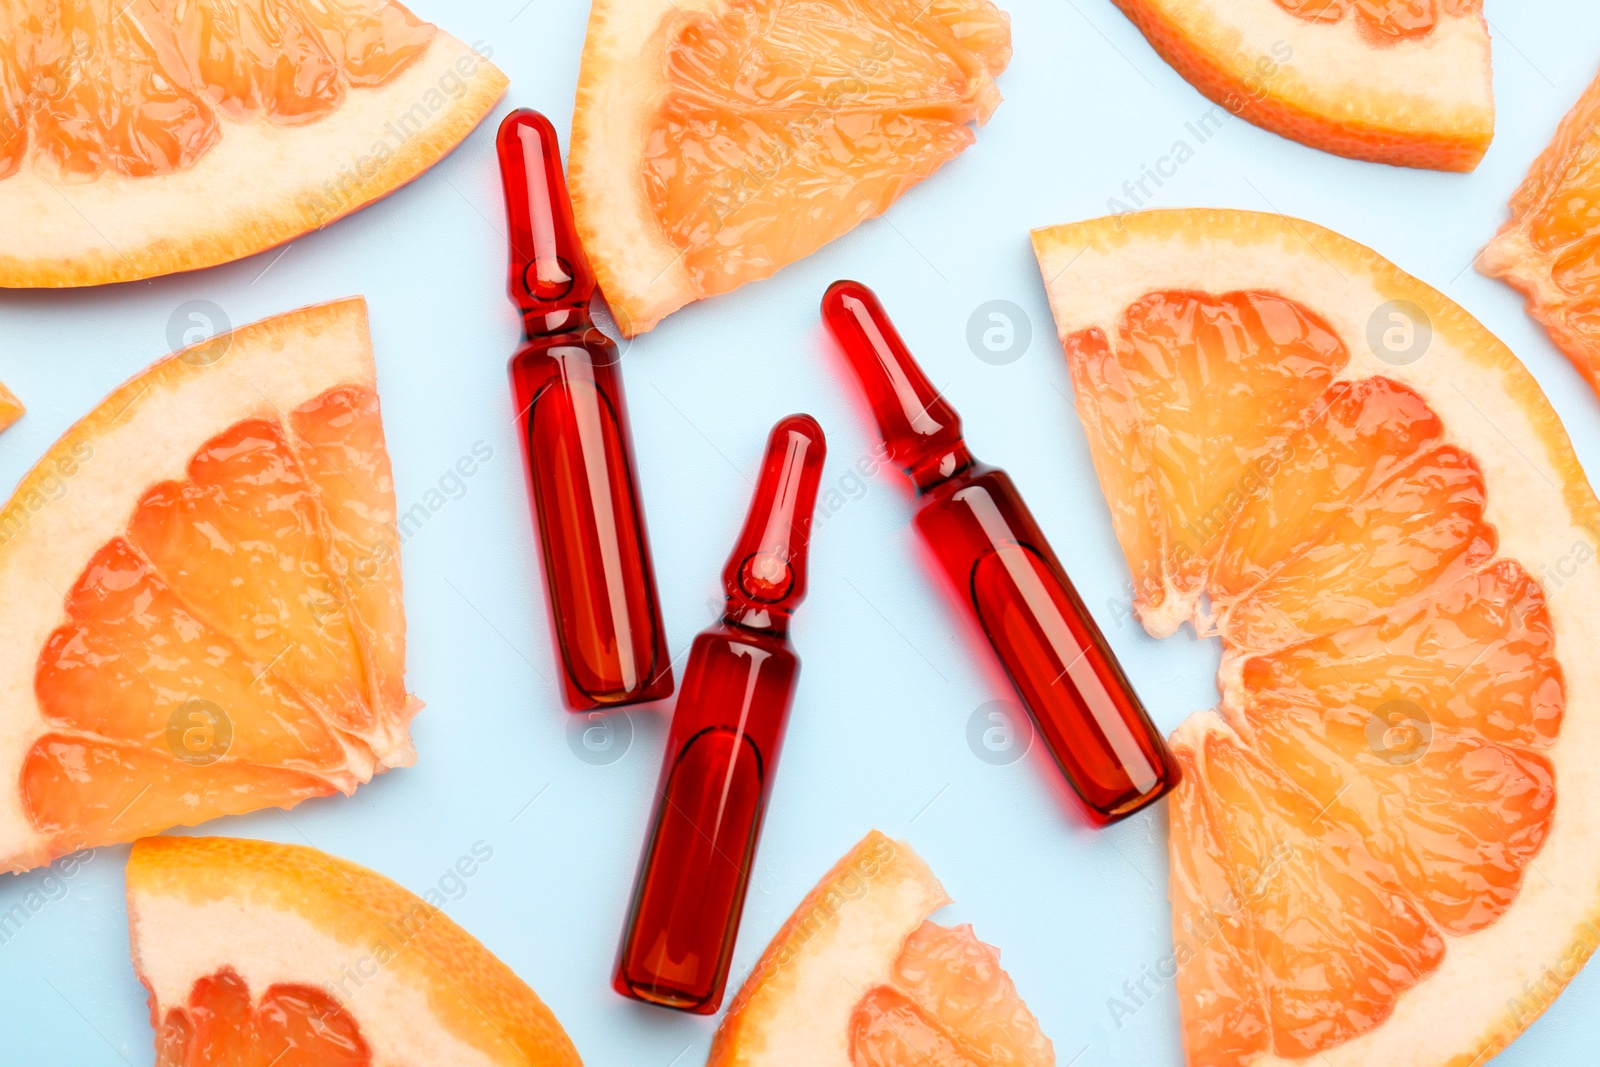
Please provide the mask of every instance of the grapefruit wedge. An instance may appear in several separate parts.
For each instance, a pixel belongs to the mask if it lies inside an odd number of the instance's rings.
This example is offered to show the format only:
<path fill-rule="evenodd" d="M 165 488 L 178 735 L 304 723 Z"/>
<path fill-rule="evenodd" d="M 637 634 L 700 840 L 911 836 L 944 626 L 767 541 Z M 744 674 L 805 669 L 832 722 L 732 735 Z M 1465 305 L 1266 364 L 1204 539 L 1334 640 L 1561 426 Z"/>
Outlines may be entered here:
<path fill-rule="evenodd" d="M 716 1034 L 707 1067 L 901 1067 L 910 1063 L 954 1067 L 1055 1067 L 1054 1051 L 999 963 L 999 952 L 976 938 L 970 926 L 949 928 L 927 921 L 927 916 L 950 901 L 938 880 L 909 846 L 873 830 L 828 872 L 779 931 L 736 996 Z"/>
<path fill-rule="evenodd" d="M 1072 374 L 1079 415 L 1136 589 L 1136 612 L 1153 636 L 1170 635 L 1184 620 L 1221 639 L 1220 708 L 1193 716 L 1172 737 L 1184 778 L 1171 803 L 1170 888 L 1184 1045 L 1195 1067 L 1286 1064 L 1444 1066 L 1482 1063 L 1536 1019 L 1590 956 L 1600 935 L 1600 776 L 1600 667 L 1589 652 L 1600 633 L 1600 506 L 1546 397 L 1512 353 L 1461 308 L 1368 249 L 1308 222 L 1244 211 L 1154 211 L 1035 231 L 1034 244 Z"/>
<path fill-rule="evenodd" d="M 506 79 L 486 58 L 389 0 L 11 0 L 0 8 L 0 219 L 0 287 L 82 286 L 139 279 L 229 262 L 292 239 L 369 204 L 419 175 L 454 147 L 485 116 L 505 89 Z"/>
<path fill-rule="evenodd" d="M 7 429 L 21 418 L 25 413 L 25 407 L 10 389 L 0 382 L 0 431 Z"/>
<path fill-rule="evenodd" d="M 1600 121 L 1600 80 L 1598 76 L 1560 125 L 1553 141 L 1535 162 L 1510 203 L 1511 217 L 1477 260 L 1480 272 L 1501 278 L 1527 296 L 1528 309 L 1591 385 L 1600 392 L 1600 218 L 1593 207 L 1600 196 L 1600 154 L 1595 125 Z"/>
<path fill-rule="evenodd" d="M 1261 127 L 1314 148 L 1357 159 L 1413 167 L 1467 172 L 1476 168 L 1492 140 L 1494 123 L 1489 35 L 1480 0 L 1114 0 L 1158 53 L 1182 76 L 1215 103 Z"/>
<path fill-rule="evenodd" d="M 370 1067 L 393 1064 L 469 1064 L 490 1067 L 579 1067 L 580 1058 L 555 1016 L 511 970 L 434 905 L 374 872 L 310 848 L 234 838 L 148 838 L 134 845 L 127 868 L 127 899 L 134 970 L 146 988 L 156 1037 L 156 1067 Z M 472 863 L 488 858 L 480 841 Z"/>
<path fill-rule="evenodd" d="M 393 487 L 376 392 L 364 300 L 352 299 L 297 311 L 242 328 L 166 358 L 119 388 L 49 450 L 0 512 L 0 607 L 8 621 L 0 649 L 0 870 L 25 870 L 79 848 L 122 842 L 173 826 L 354 789 L 377 772 L 414 762 L 407 722 L 421 705 L 404 691 L 405 636 Z"/>
<path fill-rule="evenodd" d="M 762 279 L 886 210 L 897 198 L 975 141 L 969 124 L 983 124 L 1001 100 L 994 80 L 1011 58 L 1009 19 L 986 0 L 594 0 L 582 58 L 569 157 L 570 185 L 577 226 L 619 327 L 634 337 L 686 303 Z"/>

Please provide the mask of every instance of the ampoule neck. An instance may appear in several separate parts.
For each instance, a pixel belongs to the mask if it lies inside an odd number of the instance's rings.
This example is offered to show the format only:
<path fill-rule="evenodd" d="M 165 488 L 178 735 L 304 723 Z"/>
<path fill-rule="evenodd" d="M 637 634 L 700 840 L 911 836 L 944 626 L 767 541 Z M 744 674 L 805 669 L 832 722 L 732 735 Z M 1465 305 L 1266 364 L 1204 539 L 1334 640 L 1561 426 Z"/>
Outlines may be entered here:
<path fill-rule="evenodd" d="M 596 328 L 587 304 L 578 306 L 534 308 L 523 308 L 521 312 L 525 338 L 530 341 L 549 339 L 569 334 L 584 334 Z"/>
<path fill-rule="evenodd" d="M 963 442 L 957 442 L 954 448 L 937 452 L 919 459 L 904 469 L 917 495 L 925 495 L 941 485 L 977 466 L 977 461 Z"/>
<path fill-rule="evenodd" d="M 721 620 L 723 626 L 736 632 L 787 639 L 792 612 L 783 610 L 767 604 L 763 604 L 729 596 Z"/>

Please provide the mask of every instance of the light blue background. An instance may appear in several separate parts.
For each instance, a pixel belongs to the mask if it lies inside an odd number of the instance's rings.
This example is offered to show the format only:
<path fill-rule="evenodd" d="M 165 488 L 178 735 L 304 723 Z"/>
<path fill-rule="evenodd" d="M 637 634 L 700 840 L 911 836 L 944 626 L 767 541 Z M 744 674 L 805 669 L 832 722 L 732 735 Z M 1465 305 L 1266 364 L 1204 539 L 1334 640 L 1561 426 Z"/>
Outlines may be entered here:
<path fill-rule="evenodd" d="M 31 409 L 0 441 L 0 485 L 11 486 L 71 421 L 166 350 L 169 318 L 188 299 L 213 300 L 234 325 L 355 292 L 367 296 L 401 509 L 415 503 L 481 440 L 495 455 L 403 548 L 411 643 L 409 685 L 429 706 L 414 724 L 419 763 L 344 797 L 215 823 L 205 831 L 307 843 L 374 868 L 423 893 L 480 840 L 494 853 L 446 909 L 540 992 L 594 1066 L 683 1067 L 702 1062 L 715 1021 L 641 1007 L 610 992 L 609 975 L 660 759 L 666 710 L 633 711 L 631 749 L 606 766 L 576 758 L 558 693 L 504 370 L 519 333 L 504 291 L 505 228 L 491 140 L 498 118 L 514 105 L 543 108 L 567 136 L 587 6 L 580 0 L 415 1 L 415 10 L 469 42 L 486 42 L 513 84 L 494 116 L 436 169 L 380 204 L 281 249 L 201 273 L 84 292 L 0 293 L 0 376 Z M 875 441 L 852 389 L 825 353 L 816 304 L 828 281 L 850 275 L 875 287 L 929 373 L 963 414 L 974 451 L 1011 472 L 1163 729 L 1213 702 L 1216 649 L 1183 633 L 1158 645 L 1128 620 L 1124 571 L 1070 402 L 1067 376 L 1027 239 L 1028 228 L 1098 216 L 1212 106 L 1165 66 L 1108 0 L 1012 0 L 1016 58 L 999 82 L 1006 99 L 969 151 L 874 220 L 775 278 L 679 312 L 628 349 L 624 371 L 671 647 L 679 655 L 707 622 L 767 428 L 786 412 L 811 411 L 831 437 L 825 487 L 852 490 L 850 470 Z M 958 902 L 945 914 L 994 944 L 1067 1066 L 1181 1064 L 1171 984 L 1119 1026 L 1106 1002 L 1170 951 L 1163 810 L 1093 833 L 1065 809 L 1057 777 L 1037 752 L 1014 766 L 992 766 L 973 756 L 965 735 L 975 708 L 1011 693 L 981 657 L 916 555 L 902 478 L 882 470 L 823 524 L 814 544 L 812 589 L 793 630 L 805 666 L 733 969 L 735 985 L 806 888 L 871 826 L 911 841 Z M 1504 288 L 1469 269 L 1526 168 L 1600 64 L 1600 25 L 1588 0 L 1491 1 L 1500 131 L 1484 165 L 1470 177 L 1399 170 L 1326 156 L 1232 119 L 1156 193 L 1155 206 L 1215 205 L 1279 211 L 1320 222 L 1373 246 L 1462 303 L 1516 350 L 1548 392 L 1587 462 L 1600 456 L 1596 399 Z M 122 879 L 126 848 L 104 849 L 0 951 L 0 1064 L 97 1066 L 153 1060 L 145 1000 L 128 961 Z M 1600 1032 L 1600 975 L 1591 968 L 1498 1063 L 1552 1067 L 1592 1063 Z M 969 315 L 992 298 L 1018 303 L 1032 322 L 1032 347 L 1009 366 L 980 362 L 965 342 Z M 41 885 L 37 874 L 0 878 L 0 913 Z"/>

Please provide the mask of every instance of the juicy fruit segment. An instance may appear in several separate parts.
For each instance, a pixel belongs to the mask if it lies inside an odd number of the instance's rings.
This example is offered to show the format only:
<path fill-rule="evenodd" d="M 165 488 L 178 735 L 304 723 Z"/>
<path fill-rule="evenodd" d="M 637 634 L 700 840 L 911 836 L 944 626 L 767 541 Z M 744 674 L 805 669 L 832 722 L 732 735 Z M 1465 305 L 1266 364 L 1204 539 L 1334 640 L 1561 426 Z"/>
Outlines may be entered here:
<path fill-rule="evenodd" d="M 936 1067 L 1042 1067 L 1055 1064 L 1053 1047 L 999 965 L 999 951 L 977 939 L 969 925 L 947 928 L 926 920 L 908 939 L 892 970 L 891 982 L 868 991 L 855 1008 L 850 1023 L 850 1052 L 852 1067 L 894 1067 L 911 1062 Z"/>
<path fill-rule="evenodd" d="M 1426 36 L 1434 30 L 1441 15 L 1461 16 L 1481 12 L 1482 0 L 1276 0 L 1280 7 L 1294 15 L 1313 21 L 1336 22 L 1352 16 L 1358 19 L 1363 30 L 1379 40 L 1393 40 Z"/>
<path fill-rule="evenodd" d="M 1201 801 L 1173 807 L 1174 872 L 1211 864 L 1224 878 L 1221 899 L 1194 895 L 1195 883 L 1173 877 L 1175 938 L 1186 945 L 1182 920 L 1230 924 L 1244 936 L 1214 937 L 1188 948 L 1195 955 L 1181 966 L 1180 990 L 1196 997 L 1200 1018 L 1192 1019 L 1185 996 L 1186 1041 L 1191 1064 L 1248 1062 L 1216 1042 L 1221 1035 L 1204 1013 L 1212 1000 L 1233 1004 L 1244 1035 L 1269 1034 L 1274 1052 L 1298 1060 L 1338 1044 L 1384 1021 L 1399 996 L 1438 966 L 1445 952 L 1444 941 L 1349 827 L 1319 811 L 1320 804 L 1273 773 L 1270 767 L 1223 731 L 1200 729 L 1201 741 L 1175 738 L 1174 751 Z M 1194 856 L 1178 842 L 1206 841 L 1215 851 Z M 1226 983 L 1214 990 L 1194 979 L 1201 976 Z M 1264 1051 L 1266 1042 L 1249 1041 L 1241 1051 Z"/>
<path fill-rule="evenodd" d="M 1329 326 L 1310 311 L 1270 293 L 1210 294 L 1176 291 L 1146 295 L 1123 314 L 1116 348 L 1099 329 L 1067 338 L 1067 351 L 1083 418 L 1097 439 L 1096 468 L 1108 500 L 1136 502 L 1117 506 L 1118 532 L 1140 592 L 1140 612 L 1170 620 L 1160 635 L 1176 629 L 1175 609 L 1187 614 L 1200 597 L 1207 562 L 1233 517 L 1282 459 L 1295 416 L 1324 391 L 1349 356 Z M 1208 401 L 1215 392 L 1237 398 L 1232 409 Z M 1168 493 L 1157 501 L 1148 490 L 1153 482 Z M 1238 358 L 1243 352 L 1260 354 L 1255 360 Z"/>
<path fill-rule="evenodd" d="M 50 635 L 38 657 L 34 691 L 50 731 L 33 745 L 22 770 L 23 803 L 34 826 L 66 848 L 118 840 L 269 805 L 288 807 L 310 796 L 351 790 L 374 769 L 410 761 L 403 730 L 411 711 L 403 692 L 404 626 L 395 574 L 392 487 L 375 394 L 348 385 L 331 390 L 290 413 L 288 429 L 272 417 L 246 419 L 216 435 L 194 454 L 185 479 L 156 485 L 144 494 L 127 527 L 95 553 L 65 599 L 69 620 Z M 363 560 L 372 561 L 374 580 L 355 588 Z"/>
<path fill-rule="evenodd" d="M 0 178 L 16 172 L 31 146 L 65 177 L 82 180 L 106 173 L 142 178 L 190 167 L 223 137 L 222 122 L 267 121 L 281 126 L 312 122 L 337 108 L 350 88 L 381 85 L 425 49 L 435 30 L 391 0 L 142 0 L 109 6 L 96 0 L 19 1 L 0 14 L 5 33 L 0 58 Z"/>
<path fill-rule="evenodd" d="M 1494 241 L 1485 248 L 1479 260 L 1480 269 L 1488 275 L 1501 277 L 1527 295 L 1530 311 L 1596 389 L 1600 391 L 1600 152 L 1596 152 L 1596 123 L 1600 121 L 1600 79 L 1596 78 L 1561 124 L 1555 138 L 1538 159 L 1511 201 L 1511 218 Z"/>
<path fill-rule="evenodd" d="M 1536 750 L 1552 747 L 1559 733 L 1564 701 L 1562 672 L 1555 658 L 1553 630 L 1543 591 L 1515 561 L 1502 559 L 1419 603 L 1409 604 L 1333 634 L 1244 660 L 1240 678 L 1245 695 L 1272 692 L 1285 699 L 1328 706 L 1379 706 L 1399 700 L 1427 708 L 1433 725 L 1473 730 L 1487 740 Z"/>
<path fill-rule="evenodd" d="M 1403 994 L 1441 965 L 1453 938 L 1489 927 L 1513 905 L 1531 862 L 1551 833 L 1557 792 L 1548 749 L 1557 741 L 1566 694 L 1541 585 L 1514 560 L 1497 556 L 1498 534 L 1484 519 L 1487 493 L 1474 456 L 1446 440 L 1440 419 L 1413 389 L 1384 377 L 1335 380 L 1350 360 L 1343 342 L 1313 311 L 1269 292 L 1151 292 L 1128 308 L 1110 335 L 1095 327 L 1066 337 L 1079 410 L 1136 584 L 1136 609 L 1153 634 L 1171 633 L 1186 617 L 1223 640 L 1223 716 L 1192 719 L 1173 738 L 1185 778 L 1172 804 L 1171 887 L 1186 1045 L 1191 1065 L 1241 1065 L 1266 1052 L 1299 1060 L 1379 1027 Z"/>
<path fill-rule="evenodd" d="M 156 1019 L 156 1067 L 369 1067 L 374 1060 L 354 1018 L 322 990 L 288 982 L 268 987 L 256 1001 L 244 980 L 230 967 L 196 981 L 185 1005 L 169 1008 L 164 1019 Z"/>
<path fill-rule="evenodd" d="M 643 165 L 646 197 L 664 236 L 678 248 L 696 296 L 712 295 L 767 276 L 887 209 L 905 191 L 975 141 L 967 123 L 984 122 L 1000 100 L 993 79 L 1010 59 L 1009 21 L 989 0 L 939 0 L 931 6 L 906 0 L 737 0 L 719 15 L 696 12 L 669 16 L 665 93 L 647 126 Z"/>
<path fill-rule="evenodd" d="M 303 446 L 294 453 L 326 517 L 327 559 L 352 608 L 342 613 L 338 603 L 321 618 L 325 628 L 340 614 L 354 632 L 367 672 L 367 696 L 374 708 L 406 709 L 409 702 L 404 686 L 405 654 L 405 621 L 400 566 L 400 541 L 393 481 L 376 393 L 368 389 L 340 386 L 290 412 L 290 427 Z M 375 723 L 383 747 L 405 744 L 406 717 Z"/>
<path fill-rule="evenodd" d="M 327 718 L 350 732 L 369 727 L 373 714 L 365 699 L 362 674 L 348 671 L 359 656 L 324 554 L 323 518 L 311 487 L 281 427 L 273 419 L 252 419 L 237 424 L 203 445 L 190 462 L 187 480 L 157 485 L 146 493 L 129 523 L 129 541 L 166 581 L 180 600 L 227 631 L 255 662 L 283 669 L 283 675 L 300 680 Z"/>

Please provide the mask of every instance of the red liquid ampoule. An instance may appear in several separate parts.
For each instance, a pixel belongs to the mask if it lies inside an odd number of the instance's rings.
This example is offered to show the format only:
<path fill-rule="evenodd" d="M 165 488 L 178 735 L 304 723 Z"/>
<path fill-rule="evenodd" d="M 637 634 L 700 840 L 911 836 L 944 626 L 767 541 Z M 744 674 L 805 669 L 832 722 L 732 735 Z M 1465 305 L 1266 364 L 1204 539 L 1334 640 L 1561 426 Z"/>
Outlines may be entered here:
<path fill-rule="evenodd" d="M 727 602 L 721 622 L 698 635 L 692 647 L 668 737 L 650 835 L 643 854 L 613 984 L 618 993 L 653 1004 L 701 1014 L 714 1013 L 720 1005 L 757 845 L 800 664 L 787 637 L 790 616 L 805 594 L 808 539 L 825 451 L 823 431 L 809 415 L 790 415 L 772 430 L 749 516 L 723 574 Z"/>
<path fill-rule="evenodd" d="M 1177 764 L 1006 472 L 977 462 L 964 444 L 959 417 L 929 383 L 871 290 L 855 281 L 836 281 L 822 300 L 822 315 L 864 389 L 884 442 L 912 482 L 918 498 L 917 529 L 987 638 L 1092 823 L 1103 826 L 1134 813 L 1172 790 L 1179 777 Z"/>
<path fill-rule="evenodd" d="M 593 324 L 588 308 L 597 284 L 576 233 L 554 128 L 542 114 L 525 108 L 507 115 L 496 138 L 511 238 L 509 294 L 522 313 L 526 339 L 509 363 L 562 672 L 563 691 L 568 705 L 578 711 L 669 697 L 673 680 L 640 499 L 616 345 Z"/>

